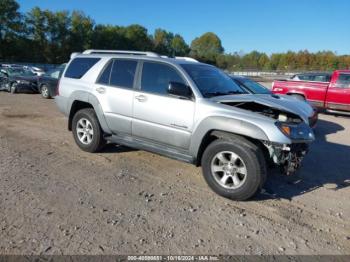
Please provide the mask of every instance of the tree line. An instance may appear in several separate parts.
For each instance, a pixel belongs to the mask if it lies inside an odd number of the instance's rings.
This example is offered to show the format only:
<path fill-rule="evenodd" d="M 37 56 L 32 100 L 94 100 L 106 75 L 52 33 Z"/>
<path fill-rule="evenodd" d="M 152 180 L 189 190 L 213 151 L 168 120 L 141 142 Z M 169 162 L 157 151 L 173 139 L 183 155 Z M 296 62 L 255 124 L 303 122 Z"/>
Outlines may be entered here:
<path fill-rule="evenodd" d="M 14 0 L 0 0 L 0 61 L 13 62 L 26 62 L 60 64 L 68 61 L 72 52 L 80 52 L 87 49 L 106 49 L 152 51 L 169 56 L 189 56 L 204 62 L 216 65 L 224 69 L 233 71 L 244 70 L 329 70 L 350 68 L 350 55 L 338 55 L 331 51 L 323 51 L 312 53 L 305 50 L 297 52 L 275 53 L 268 55 L 262 52 L 255 51 L 245 54 L 237 52 L 233 53 L 225 53 L 220 38 L 214 33 L 208 32 L 196 38 L 188 45 L 181 35 L 170 32 L 163 29 L 157 29 L 151 35 L 145 27 L 135 24 L 127 26 L 96 24 L 92 18 L 79 11 L 55 11 L 45 10 L 35 7 L 26 13 L 21 13 L 19 4 Z"/>

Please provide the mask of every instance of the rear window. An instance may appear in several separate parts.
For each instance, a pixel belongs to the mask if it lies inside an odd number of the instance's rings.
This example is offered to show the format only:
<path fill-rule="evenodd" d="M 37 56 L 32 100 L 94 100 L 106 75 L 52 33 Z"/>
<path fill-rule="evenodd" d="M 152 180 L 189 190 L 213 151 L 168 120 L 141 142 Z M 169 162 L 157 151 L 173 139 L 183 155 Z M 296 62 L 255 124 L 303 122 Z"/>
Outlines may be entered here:
<path fill-rule="evenodd" d="M 295 79 L 299 78 L 299 80 L 308 81 L 326 82 L 330 82 L 330 79 L 331 75 L 329 74 L 304 74 L 306 75 L 301 74 L 293 77 L 293 79 Z"/>
<path fill-rule="evenodd" d="M 113 61 L 110 61 L 108 65 L 104 70 L 99 79 L 97 82 L 101 84 L 109 85 L 111 71 L 113 63 Z"/>
<path fill-rule="evenodd" d="M 65 73 L 65 77 L 70 78 L 79 79 L 84 76 L 84 74 L 100 60 L 100 58 L 75 58 L 69 65 L 69 66 Z"/>

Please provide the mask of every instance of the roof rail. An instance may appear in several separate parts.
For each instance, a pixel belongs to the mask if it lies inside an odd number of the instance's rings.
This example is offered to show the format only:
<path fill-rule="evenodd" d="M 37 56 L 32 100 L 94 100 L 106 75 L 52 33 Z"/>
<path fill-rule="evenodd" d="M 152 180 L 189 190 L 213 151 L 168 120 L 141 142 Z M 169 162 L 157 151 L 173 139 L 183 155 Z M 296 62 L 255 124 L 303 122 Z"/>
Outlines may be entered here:
<path fill-rule="evenodd" d="M 138 55 L 142 55 L 155 57 L 159 57 L 159 55 L 158 54 L 153 52 L 135 51 L 117 50 L 104 50 L 90 49 L 84 51 L 83 54 L 123 54 Z"/>
<path fill-rule="evenodd" d="M 79 52 L 73 52 L 70 57 L 70 59 L 72 59 L 81 53 Z"/>
<path fill-rule="evenodd" d="M 199 61 L 193 58 L 189 57 L 183 57 L 175 56 L 175 59 L 188 61 L 193 62 L 199 62 Z"/>

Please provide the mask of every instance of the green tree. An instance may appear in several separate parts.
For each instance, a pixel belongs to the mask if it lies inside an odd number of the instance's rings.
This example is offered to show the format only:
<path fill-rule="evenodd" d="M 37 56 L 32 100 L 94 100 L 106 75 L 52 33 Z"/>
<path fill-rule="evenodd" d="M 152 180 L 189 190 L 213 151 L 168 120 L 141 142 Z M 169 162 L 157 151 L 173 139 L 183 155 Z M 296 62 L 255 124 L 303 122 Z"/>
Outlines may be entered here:
<path fill-rule="evenodd" d="M 93 33 L 92 42 L 92 48 L 99 49 L 109 49 L 124 50 L 128 49 L 128 41 L 126 38 L 125 33 L 125 29 L 126 28 L 117 26 L 109 25 L 102 25 L 100 24 L 95 26 Z"/>
<path fill-rule="evenodd" d="M 71 23 L 71 19 L 69 13 L 66 11 L 59 11 L 54 13 L 49 11 L 44 11 L 47 19 L 47 29 L 46 36 L 48 43 L 48 49 L 47 54 L 49 63 L 61 63 L 67 61 L 69 58 L 70 48 L 69 44 L 70 38 L 70 32 L 69 28 Z"/>
<path fill-rule="evenodd" d="M 176 33 L 171 42 L 172 55 L 177 56 L 187 56 L 189 53 L 190 49 L 181 35 L 177 34 Z"/>
<path fill-rule="evenodd" d="M 13 0 L 1 0 L 0 3 L 0 59 L 3 59 L 5 55 L 12 56 L 16 54 L 16 45 L 13 45 L 14 42 L 19 40 L 19 39 L 23 35 L 20 33 L 24 32 L 22 24 L 22 16 L 19 12 L 19 6 L 17 2 Z M 5 52 L 6 49 L 6 54 Z"/>
<path fill-rule="evenodd" d="M 33 48 L 31 50 L 32 54 L 32 58 L 34 62 L 41 62 L 49 60 L 46 54 L 48 46 L 48 41 L 46 35 L 48 29 L 47 12 L 46 13 L 38 7 L 35 7 L 29 11 L 26 16 L 25 20 L 27 27 L 28 37 L 32 43 Z"/>
<path fill-rule="evenodd" d="M 190 55 L 195 58 L 203 61 L 208 63 L 215 64 L 216 60 L 216 57 L 224 52 L 224 48 L 222 46 L 220 38 L 215 34 L 211 32 L 208 32 L 199 37 L 194 39 L 191 44 L 191 48 Z"/>
<path fill-rule="evenodd" d="M 153 40 L 154 46 L 154 50 L 159 53 L 164 55 L 168 55 L 171 56 L 172 54 L 172 46 L 171 46 L 174 35 L 170 32 L 165 31 L 167 30 L 160 29 L 156 29 L 154 33 Z"/>
<path fill-rule="evenodd" d="M 165 30 L 161 29 L 156 29 L 153 38 L 154 50 L 158 53 L 169 56 L 184 56 L 188 55 L 189 51 L 189 47 L 188 46 L 182 37 L 178 34 L 174 34 Z"/>
<path fill-rule="evenodd" d="M 91 48 L 92 42 L 92 38 L 94 25 L 94 21 L 88 16 L 86 16 L 83 12 L 79 11 L 73 11 L 71 17 L 70 40 L 70 48 L 71 52 L 80 52 L 87 49 Z"/>
<path fill-rule="evenodd" d="M 129 26 L 124 29 L 125 30 L 125 34 L 124 34 L 128 44 L 127 45 L 129 50 L 135 50 L 144 51 L 153 50 L 153 44 L 151 38 L 147 33 L 147 29 L 139 25 L 135 24 Z"/>

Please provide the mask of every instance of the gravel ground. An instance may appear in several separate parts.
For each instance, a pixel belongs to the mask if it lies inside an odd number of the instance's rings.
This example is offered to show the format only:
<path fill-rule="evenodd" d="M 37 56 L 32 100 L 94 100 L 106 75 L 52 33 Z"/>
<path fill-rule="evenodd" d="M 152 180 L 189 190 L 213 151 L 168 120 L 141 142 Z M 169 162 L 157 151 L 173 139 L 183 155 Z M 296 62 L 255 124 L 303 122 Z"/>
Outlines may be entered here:
<path fill-rule="evenodd" d="M 147 152 L 114 145 L 109 145 L 102 153 L 96 154 L 85 153 L 78 149 L 67 129 L 66 119 L 58 112 L 53 100 L 44 100 L 38 95 L 0 93 L 0 254 L 210 254 L 350 254 L 350 156 L 350 118 L 321 115 L 316 132 L 317 140 L 313 145 L 296 180 L 291 180 L 271 171 L 263 192 L 250 202 L 235 202 L 217 196 L 206 185 L 199 168 Z"/>

